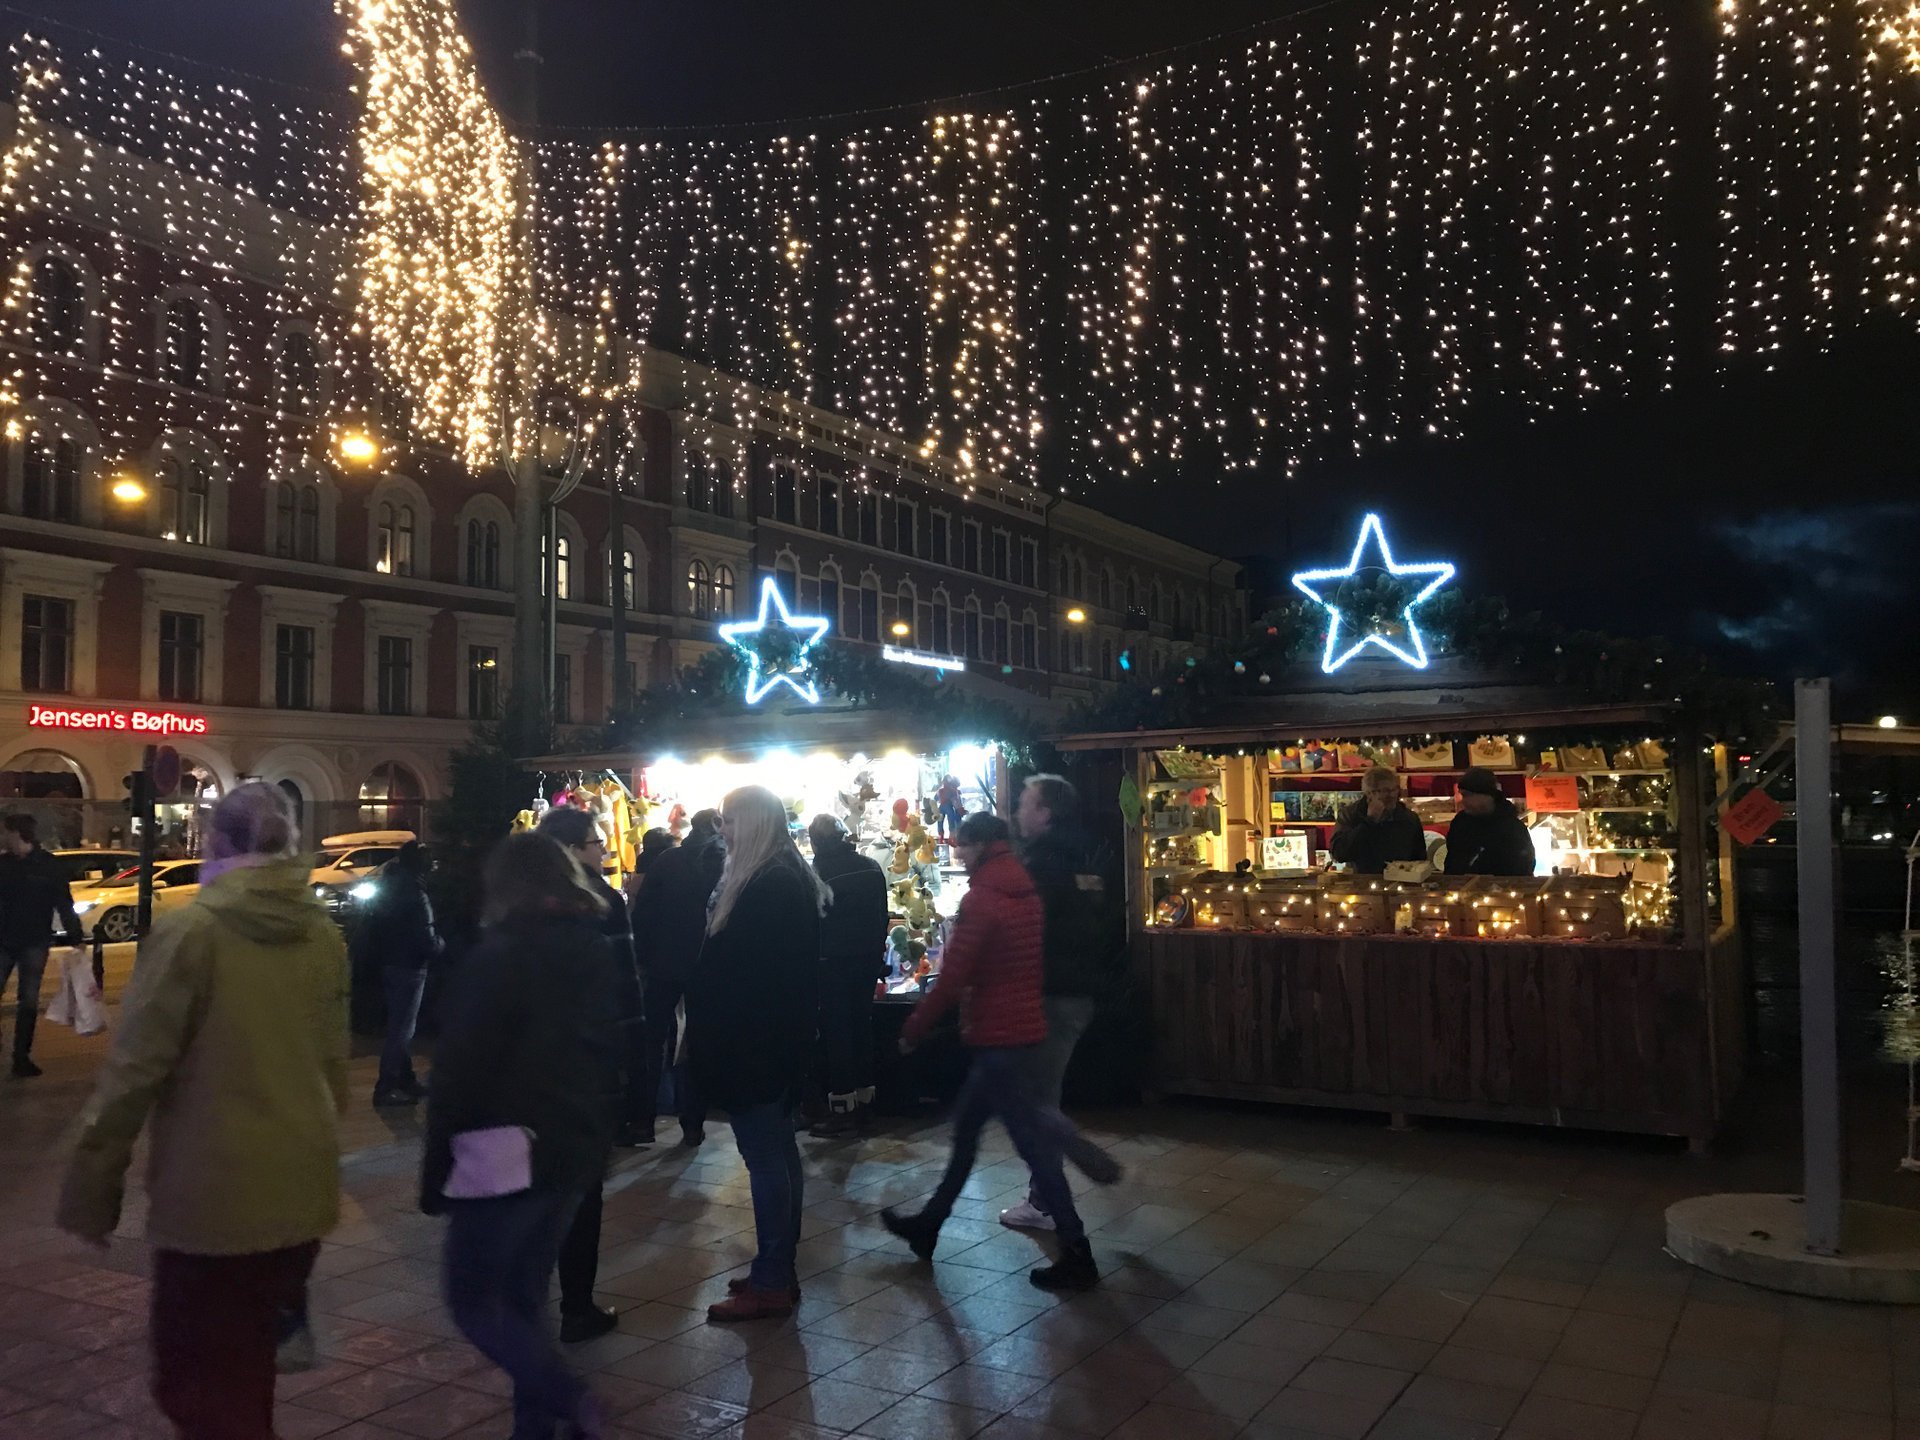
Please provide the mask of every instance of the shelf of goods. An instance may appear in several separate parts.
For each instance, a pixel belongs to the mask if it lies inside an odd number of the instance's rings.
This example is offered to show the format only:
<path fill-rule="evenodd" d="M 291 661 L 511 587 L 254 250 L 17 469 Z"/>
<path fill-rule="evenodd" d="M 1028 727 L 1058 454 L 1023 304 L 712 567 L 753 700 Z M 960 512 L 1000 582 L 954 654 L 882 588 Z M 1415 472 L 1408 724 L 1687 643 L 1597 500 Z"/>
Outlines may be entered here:
<path fill-rule="evenodd" d="M 1432 691 L 1401 723 L 1295 741 L 1295 725 L 1325 696 L 1273 697 L 1287 741 L 1242 724 L 1229 729 L 1068 737 L 1062 749 L 1116 751 L 1116 781 L 1134 793 L 1129 896 L 1135 964 L 1154 1028 L 1153 1085 L 1158 1091 L 1666 1134 L 1703 1144 L 1714 1132 L 1745 1069 L 1741 958 L 1732 916 L 1731 847 L 1705 821 L 1726 751 L 1706 738 L 1677 733 L 1659 709 L 1583 708 L 1552 699 L 1487 714 L 1462 712 L 1443 732 Z M 1429 863 L 1388 877 L 1337 872 L 1327 854 L 1341 808 L 1359 799 L 1368 767 L 1390 767 L 1427 840 Z M 1445 840 L 1459 820 L 1458 779 L 1481 760 L 1533 840 L 1534 875 L 1445 876 Z"/>

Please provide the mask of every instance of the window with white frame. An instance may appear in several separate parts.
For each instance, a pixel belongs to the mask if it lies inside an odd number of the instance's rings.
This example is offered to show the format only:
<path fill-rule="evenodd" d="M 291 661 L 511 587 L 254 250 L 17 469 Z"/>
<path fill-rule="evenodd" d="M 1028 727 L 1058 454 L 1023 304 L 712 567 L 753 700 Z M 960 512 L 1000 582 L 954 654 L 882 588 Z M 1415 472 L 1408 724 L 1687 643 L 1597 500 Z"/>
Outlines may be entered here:
<path fill-rule="evenodd" d="M 383 634 L 377 637 L 376 666 L 376 711 L 382 716 L 405 716 L 413 713 L 413 642 L 410 636 Z"/>
<path fill-rule="evenodd" d="M 1004 664 L 1014 663 L 1015 653 L 1012 644 L 1012 627 L 1010 611 L 1004 603 L 996 606 L 993 631 L 993 658 Z"/>
<path fill-rule="evenodd" d="M 72 523 L 80 519 L 80 488 L 86 454 L 81 441 L 74 436 L 52 433 L 36 424 L 15 442 L 19 453 L 21 480 L 21 513 L 28 517 Z"/>
<path fill-rule="evenodd" d="M 209 391 L 218 389 L 216 370 L 217 334 L 209 302 L 182 294 L 167 302 L 160 312 L 157 376 L 167 384 L 190 390 Z"/>
<path fill-rule="evenodd" d="M 967 520 L 963 523 L 962 534 L 962 555 L 961 568 L 971 573 L 980 574 L 982 558 L 982 530 L 978 521 Z"/>
<path fill-rule="evenodd" d="M 282 413 L 307 417 L 317 415 L 324 408 L 327 398 L 326 363 L 319 343 L 312 333 L 302 328 L 290 327 L 281 334 L 275 358 L 274 383 L 274 404 Z"/>
<path fill-rule="evenodd" d="M 493 590 L 502 589 L 502 531 L 498 519 L 475 517 L 467 520 L 465 542 L 465 577 L 467 585 Z"/>
<path fill-rule="evenodd" d="M 937 589 L 934 593 L 931 611 L 928 645 L 933 652 L 942 655 L 952 655 L 954 651 L 950 623 L 950 597 L 944 589 Z"/>
<path fill-rule="evenodd" d="M 697 618 L 711 618 L 711 578 L 709 569 L 703 560 L 695 559 L 689 563 L 686 575 L 687 613 Z"/>
<path fill-rule="evenodd" d="M 881 639 L 880 614 L 880 590 L 877 576 L 868 573 L 863 579 L 860 594 L 860 623 L 859 636 L 872 643 Z"/>
<path fill-rule="evenodd" d="M 308 710 L 316 708 L 315 689 L 316 655 L 317 651 L 315 626 L 278 623 L 274 628 L 274 702 L 277 708 L 288 710 Z"/>
<path fill-rule="evenodd" d="M 29 284 L 29 337 L 34 348 L 45 353 L 73 357 L 83 356 L 89 352 L 93 324 L 85 275 L 77 261 L 57 253 L 43 253 L 33 261 Z"/>
<path fill-rule="evenodd" d="M 1037 586 L 1040 568 L 1039 559 L 1039 548 L 1037 540 L 1029 537 L 1021 539 L 1020 548 L 1020 562 L 1018 583 L 1031 588 Z"/>
<path fill-rule="evenodd" d="M 736 585 L 734 573 L 730 566 L 721 563 L 715 567 L 713 573 L 713 590 L 712 613 L 716 616 L 729 619 L 735 614 L 736 598 Z"/>
<path fill-rule="evenodd" d="M 828 618 L 845 633 L 841 615 L 841 578 L 838 568 L 829 563 L 822 567 L 819 578 L 817 613 Z"/>
<path fill-rule="evenodd" d="M 498 718 L 500 711 L 500 651 L 496 645 L 468 645 L 467 650 L 467 713 L 469 718 L 481 721 L 491 721 Z"/>
<path fill-rule="evenodd" d="M 166 610 L 159 614 L 157 698 L 164 701 L 198 703 L 202 698 L 205 627 L 204 616 L 194 612 Z"/>
<path fill-rule="evenodd" d="M 207 467 L 199 456 L 183 451 L 163 455 L 156 468 L 158 487 L 158 521 L 161 538 L 182 543 L 205 546 L 211 543 L 212 489 Z"/>
<path fill-rule="evenodd" d="M 939 564 L 946 565 L 951 563 L 950 544 L 950 518 L 944 511 L 934 510 L 930 515 L 928 554 L 927 558 Z"/>
<path fill-rule="evenodd" d="M 321 491 L 315 483 L 301 479 L 288 479 L 275 484 L 275 553 L 277 557 L 317 563 L 321 557 Z"/>
<path fill-rule="evenodd" d="M 822 476 L 819 481 L 820 492 L 818 530 L 826 535 L 838 536 L 841 532 L 841 517 L 840 513 L 841 493 L 840 483 L 836 478 Z"/>
<path fill-rule="evenodd" d="M 415 544 L 417 520 L 415 508 L 409 501 L 397 498 L 378 501 L 375 520 L 375 569 L 378 573 L 397 576 L 412 576 L 415 572 Z"/>
<path fill-rule="evenodd" d="M 74 691 L 75 602 L 68 598 L 26 593 L 22 598 L 20 688 L 29 693 L 68 694 Z"/>
<path fill-rule="evenodd" d="M 964 657 L 971 660 L 983 660 L 987 658 L 983 648 L 984 639 L 979 602 L 970 596 L 965 603 L 962 640 Z"/>
<path fill-rule="evenodd" d="M 911 557 L 916 554 L 917 528 L 917 508 L 913 502 L 906 500 L 897 500 L 894 506 L 895 531 L 893 544 L 898 553 Z"/>

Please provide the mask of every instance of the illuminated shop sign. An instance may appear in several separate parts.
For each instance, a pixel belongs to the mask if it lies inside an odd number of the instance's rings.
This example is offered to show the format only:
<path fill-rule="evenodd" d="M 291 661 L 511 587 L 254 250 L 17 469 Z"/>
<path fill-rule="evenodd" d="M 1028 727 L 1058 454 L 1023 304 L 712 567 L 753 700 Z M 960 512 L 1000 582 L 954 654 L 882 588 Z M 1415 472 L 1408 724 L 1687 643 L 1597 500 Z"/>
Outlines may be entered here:
<path fill-rule="evenodd" d="M 30 728 L 131 733 L 146 735 L 204 735 L 210 732 L 206 716 L 168 710 L 79 707 L 62 707 L 32 703 L 26 721 Z"/>
<path fill-rule="evenodd" d="M 959 672 L 967 670 L 966 662 L 962 658 L 904 649 L 890 645 L 883 648 L 883 657 L 886 661 L 946 672 Z"/>

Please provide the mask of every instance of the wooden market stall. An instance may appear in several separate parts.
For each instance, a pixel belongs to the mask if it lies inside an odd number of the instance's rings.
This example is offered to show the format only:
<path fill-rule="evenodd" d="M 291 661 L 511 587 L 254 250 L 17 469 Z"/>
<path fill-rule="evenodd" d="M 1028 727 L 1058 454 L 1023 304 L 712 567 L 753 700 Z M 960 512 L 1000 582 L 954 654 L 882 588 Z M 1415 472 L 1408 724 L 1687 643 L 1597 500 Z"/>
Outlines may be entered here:
<path fill-rule="evenodd" d="M 1338 676 L 1243 700 L 1202 727 L 1068 736 L 1061 750 L 1116 752 L 1127 837 L 1133 964 L 1152 1013 L 1154 1084 L 1161 1092 L 1580 1127 L 1682 1136 L 1698 1147 L 1716 1132 L 1745 1066 L 1744 988 L 1728 844 L 1708 820 L 1726 776 L 1726 751 L 1658 705 L 1587 704 L 1551 690 L 1491 682 L 1445 660 L 1423 671 L 1361 661 Z M 1422 877 L 1419 868 L 1368 878 L 1330 872 L 1326 848 L 1341 807 L 1356 800 L 1363 771 L 1379 763 L 1393 768 L 1439 862 L 1455 805 L 1454 783 L 1469 764 L 1489 767 L 1528 823 L 1539 863 L 1533 877 Z"/>

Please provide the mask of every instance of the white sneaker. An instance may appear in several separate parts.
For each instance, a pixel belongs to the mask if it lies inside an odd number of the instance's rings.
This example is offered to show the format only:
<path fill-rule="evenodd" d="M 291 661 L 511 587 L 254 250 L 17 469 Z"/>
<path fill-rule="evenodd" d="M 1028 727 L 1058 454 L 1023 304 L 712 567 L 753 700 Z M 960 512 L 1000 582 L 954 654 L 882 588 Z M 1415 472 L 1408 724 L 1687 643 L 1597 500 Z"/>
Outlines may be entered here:
<path fill-rule="evenodd" d="M 999 1218 L 1002 1225 L 1011 1228 L 1050 1231 L 1056 1230 L 1056 1223 L 1052 1217 L 1028 1201 L 1024 1200 L 1016 1205 L 1002 1212 Z"/>

